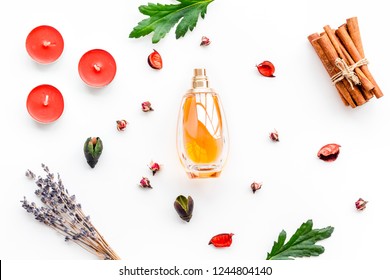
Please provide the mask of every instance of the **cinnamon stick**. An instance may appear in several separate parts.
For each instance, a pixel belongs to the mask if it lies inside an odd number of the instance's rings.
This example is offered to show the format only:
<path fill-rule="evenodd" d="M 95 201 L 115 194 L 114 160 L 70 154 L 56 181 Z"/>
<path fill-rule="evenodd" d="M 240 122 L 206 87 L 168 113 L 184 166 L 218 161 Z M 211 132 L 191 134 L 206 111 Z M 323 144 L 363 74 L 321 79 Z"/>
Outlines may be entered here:
<path fill-rule="evenodd" d="M 364 74 L 360 68 L 355 68 L 355 71 L 358 76 L 360 81 L 361 81 L 362 85 L 361 92 L 362 90 L 363 95 L 367 101 L 368 100 L 371 99 L 374 95 L 371 90 L 375 87 L 374 86 Z M 342 44 L 337 36 L 335 36 L 335 37 L 339 43 L 340 47 L 341 50 L 343 54 L 351 64 L 354 64 L 355 62 Z M 373 88 L 371 89 L 368 88 L 372 87 L 369 85 L 372 85 Z M 368 86 L 367 87 L 367 88 L 363 86 L 364 85 Z"/>
<path fill-rule="evenodd" d="M 327 71 L 330 77 L 332 77 L 333 66 L 326 56 L 324 52 L 321 47 L 315 39 L 317 39 L 320 37 L 318 33 L 314 33 L 308 36 L 309 43 L 310 42 L 321 61 L 324 67 Z M 343 84 L 339 83 L 337 85 L 336 83 L 336 88 L 339 94 L 339 95 L 345 106 L 351 105 L 351 107 L 356 107 L 349 93 Z M 344 96 L 344 95 L 348 96 L 349 102 L 348 102 Z"/>
<path fill-rule="evenodd" d="M 337 53 L 332 44 L 329 38 L 326 33 L 323 33 L 317 40 L 319 44 L 324 51 L 325 54 L 332 64 L 334 68 L 333 72 L 334 72 L 333 76 L 334 75 L 341 71 L 336 67 L 336 66 L 335 62 L 337 58 L 339 58 Z M 351 96 L 357 106 L 359 106 L 365 103 L 366 101 L 359 89 L 356 87 L 351 88 L 349 83 L 345 78 L 338 83 L 335 84 L 343 83 L 347 89 Z"/>
<path fill-rule="evenodd" d="M 364 58 L 360 55 L 360 54 L 347 31 L 345 23 L 336 30 L 336 35 L 338 36 L 348 52 L 355 61 L 359 61 Z M 372 91 L 377 98 L 379 98 L 383 96 L 383 94 L 372 75 L 367 66 L 368 65 L 364 65 L 360 67 L 362 71 L 375 87 Z"/>
<path fill-rule="evenodd" d="M 347 52 L 343 52 L 341 48 L 344 48 L 341 43 L 336 36 L 333 29 L 331 29 L 329 25 L 324 26 L 325 31 L 334 47 L 340 58 L 347 62 L 348 66 L 352 65 L 356 62 L 352 58 Z M 373 95 L 368 91 L 373 90 L 374 86 L 370 81 L 364 74 L 360 68 L 355 68 L 355 72 L 357 75 L 363 88 L 365 89 L 367 97 L 366 99 L 370 99 Z"/>
<path fill-rule="evenodd" d="M 346 20 L 348 32 L 352 40 L 360 54 L 363 58 L 365 57 L 362 43 L 359 26 L 358 22 L 357 17 L 353 17 Z"/>

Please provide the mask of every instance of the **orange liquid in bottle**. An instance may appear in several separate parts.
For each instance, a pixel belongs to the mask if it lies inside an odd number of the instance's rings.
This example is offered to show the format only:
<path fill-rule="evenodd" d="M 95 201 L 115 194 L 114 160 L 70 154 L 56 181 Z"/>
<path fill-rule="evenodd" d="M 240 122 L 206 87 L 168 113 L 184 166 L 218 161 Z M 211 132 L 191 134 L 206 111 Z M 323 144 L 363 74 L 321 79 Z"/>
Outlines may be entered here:
<path fill-rule="evenodd" d="M 205 68 L 195 68 L 192 82 L 192 86 L 183 97 L 181 102 L 177 127 L 177 135 L 176 142 L 179 158 L 187 174 L 191 178 L 212 178 L 219 177 L 226 161 L 229 147 L 228 138 L 228 132 L 222 106 L 219 95 L 213 89 L 208 87 L 208 80 Z"/>
<path fill-rule="evenodd" d="M 195 163 L 200 164 L 210 164 L 218 160 L 222 152 L 223 145 L 222 130 L 222 119 L 217 95 L 212 93 L 194 93 L 188 95 L 183 105 L 183 140 L 185 150 L 189 159 Z"/>

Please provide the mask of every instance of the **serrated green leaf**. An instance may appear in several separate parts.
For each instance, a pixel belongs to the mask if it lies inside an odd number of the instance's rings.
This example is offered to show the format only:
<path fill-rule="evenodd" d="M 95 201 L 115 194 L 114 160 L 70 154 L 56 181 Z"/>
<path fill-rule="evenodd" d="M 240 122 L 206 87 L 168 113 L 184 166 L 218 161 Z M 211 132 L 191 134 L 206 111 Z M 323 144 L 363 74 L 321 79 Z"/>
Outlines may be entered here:
<path fill-rule="evenodd" d="M 313 225 L 312 219 L 307 221 L 307 222 L 302 224 L 297 230 L 287 243 L 283 244 L 286 240 L 286 233 L 283 229 L 279 235 L 278 240 L 274 242 L 271 252 L 267 253 L 267 260 L 292 260 L 299 257 L 306 257 L 317 256 L 323 253 L 325 250 L 323 246 L 317 245 L 315 243 L 330 237 L 333 232 L 334 228 L 330 226 L 320 229 L 312 229 Z"/>
<path fill-rule="evenodd" d="M 273 255 L 277 253 L 284 244 L 284 243 L 286 239 L 286 232 L 283 230 L 279 233 L 278 240 L 274 242 L 274 245 L 270 253 L 267 254 L 269 255 Z"/>
<path fill-rule="evenodd" d="M 160 4 L 148 3 L 148 5 L 141 5 L 138 10 L 143 14 L 149 16 L 149 18 L 144 19 L 137 24 L 133 29 L 129 36 L 131 38 L 139 38 L 147 35 L 153 32 L 152 41 L 153 43 L 157 43 L 179 22 L 176 28 L 176 39 L 184 37 L 188 30 L 192 31 L 196 26 L 199 16 L 204 18 L 207 11 L 207 6 L 215 0 L 177 0 L 180 4 Z"/>

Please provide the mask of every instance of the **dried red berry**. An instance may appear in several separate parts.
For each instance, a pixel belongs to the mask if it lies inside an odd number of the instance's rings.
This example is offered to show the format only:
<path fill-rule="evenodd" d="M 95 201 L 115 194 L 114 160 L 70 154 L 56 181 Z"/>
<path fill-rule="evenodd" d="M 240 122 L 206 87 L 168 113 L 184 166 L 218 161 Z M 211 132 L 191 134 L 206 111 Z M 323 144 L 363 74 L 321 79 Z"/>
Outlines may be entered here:
<path fill-rule="evenodd" d="M 149 168 L 152 172 L 153 176 L 160 170 L 161 166 L 157 163 L 152 161 L 149 166 Z"/>
<path fill-rule="evenodd" d="M 213 236 L 209 242 L 209 246 L 211 244 L 215 246 L 216 247 L 230 247 L 230 246 L 232 243 L 232 236 L 235 234 L 231 233 L 222 233 L 224 234 L 220 234 Z"/>
<path fill-rule="evenodd" d="M 324 161 L 331 162 L 336 160 L 338 156 L 340 151 L 339 149 L 340 145 L 332 143 L 333 144 L 328 144 L 324 146 L 318 151 L 317 155 L 320 159 Z"/>
<path fill-rule="evenodd" d="M 251 188 L 254 194 L 257 190 L 260 190 L 262 186 L 262 183 L 253 182 L 251 185 Z"/>
<path fill-rule="evenodd" d="M 275 142 L 279 142 L 279 135 L 277 131 L 275 129 L 275 131 L 270 133 L 269 136 L 271 140 Z"/>
<path fill-rule="evenodd" d="M 126 120 L 118 120 L 116 121 L 117 125 L 117 129 L 118 131 L 122 131 L 126 129 L 124 128 L 126 128 L 128 123 L 127 122 Z"/>
<path fill-rule="evenodd" d="M 366 204 L 369 202 L 361 198 L 359 198 L 355 203 L 356 209 L 360 211 L 364 210 L 366 208 Z"/>
<path fill-rule="evenodd" d="M 152 188 L 152 187 L 148 178 L 147 177 L 143 177 L 140 182 L 139 185 L 143 188 Z"/>
<path fill-rule="evenodd" d="M 208 46 L 211 42 L 209 38 L 205 36 L 202 36 L 202 37 L 201 41 L 200 46 Z"/>
<path fill-rule="evenodd" d="M 162 69 L 163 66 L 162 59 L 159 53 L 155 50 L 153 50 L 153 51 L 148 57 L 148 62 L 151 68 L 159 70 Z"/>
<path fill-rule="evenodd" d="M 143 113 L 144 112 L 153 111 L 153 107 L 152 109 L 151 104 L 149 101 L 146 101 L 141 104 L 142 108 Z"/>
<path fill-rule="evenodd" d="M 260 74 L 267 77 L 276 77 L 273 75 L 275 71 L 275 67 L 274 66 L 271 62 L 267 61 L 263 61 L 263 62 L 257 65 L 256 66 Z"/>

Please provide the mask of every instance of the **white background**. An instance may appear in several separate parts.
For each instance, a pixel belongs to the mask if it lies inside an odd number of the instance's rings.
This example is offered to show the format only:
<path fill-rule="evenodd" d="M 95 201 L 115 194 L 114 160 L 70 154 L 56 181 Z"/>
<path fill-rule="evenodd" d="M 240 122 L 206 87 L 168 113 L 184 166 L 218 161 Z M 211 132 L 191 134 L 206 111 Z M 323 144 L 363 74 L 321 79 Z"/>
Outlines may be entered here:
<path fill-rule="evenodd" d="M 0 12 L 1 39 L 0 56 L 1 97 L 0 108 L 1 135 L 0 252 L 1 259 L 20 260 L 96 260 L 95 256 L 74 244 L 65 243 L 60 235 L 36 221 L 23 210 L 19 201 L 25 196 L 30 200 L 35 200 L 35 184 L 23 176 L 26 168 L 43 175 L 40 163 L 46 163 L 54 173 L 60 173 L 67 189 L 75 194 L 94 224 L 122 259 L 133 260 L 263 260 L 281 230 L 285 229 L 289 236 L 306 220 L 313 219 L 315 228 L 334 226 L 335 230 L 331 238 L 320 243 L 327 249 L 321 257 L 301 260 L 368 260 L 386 258 L 389 247 L 386 234 L 390 231 L 389 200 L 390 113 L 388 67 L 389 62 L 388 37 L 389 17 L 383 1 L 229 1 L 217 0 L 210 4 L 206 18 L 198 22 L 197 27 L 183 38 L 176 41 L 173 30 L 157 45 L 152 45 L 150 36 L 139 39 L 128 39 L 129 32 L 144 17 L 137 9 L 145 0 L 91 1 L 16 0 L 3 3 Z M 189 180 L 179 162 L 175 147 L 176 124 L 181 97 L 191 84 L 192 72 L 195 67 L 206 67 L 212 88 L 219 92 L 224 106 L 230 133 L 230 154 L 226 167 L 219 179 Z M 307 38 L 311 33 L 320 32 L 326 23 L 336 28 L 352 16 L 358 16 L 366 56 L 370 62 L 369 67 L 385 95 L 354 110 L 343 105 Z M 63 93 L 66 109 L 58 121 L 49 125 L 38 124 L 28 115 L 25 104 L 30 89 L 42 83 L 53 84 Z M 101 89 L 88 88 L 81 80 L 77 71 L 78 61 L 84 52 L 99 47 L 110 52 L 117 61 L 117 75 L 110 85 Z M 65 48 L 60 60 L 50 65 L 37 65 L 25 51 L 25 37 L 35 27 L 43 24 L 51 25 L 60 31 L 65 41 Z M 90 136 L 100 136 L 104 144 L 103 153 L 96 167 L 91 170 L 83 156 L 83 142 Z M 173 208 L 174 199 L 180 194 L 193 196 L 195 203 L 193 218 L 189 223 L 182 222 Z M 317 159 L 317 151 L 328 142 L 341 144 L 340 156 L 335 162 L 327 163 Z M 229 231 L 235 234 L 231 248 L 217 249 L 207 244 L 212 235 Z M 275 78 L 266 78 L 258 74 L 255 65 L 265 60 L 272 61 L 276 67 Z M 164 65 L 161 71 L 152 70 L 147 63 L 147 57 L 155 48 L 162 56 Z M 152 159 L 164 166 L 156 176 L 152 176 L 147 166 Z M 370 202 L 362 213 L 355 210 L 354 203 L 360 196 Z M 137 185 L 143 175 L 150 178 L 153 189 L 142 189 Z M 126 131 L 118 132 L 115 124 L 119 118 L 130 122 Z M 141 112 L 141 102 L 150 100 L 155 111 L 148 113 Z M 267 135 L 276 128 L 280 135 L 280 143 L 271 142 Z M 254 181 L 263 182 L 263 188 L 254 195 L 249 185 Z M 207 47 L 199 47 L 200 39 L 205 34 L 213 42 Z M 160 3 L 174 3 L 167 0 Z"/>

